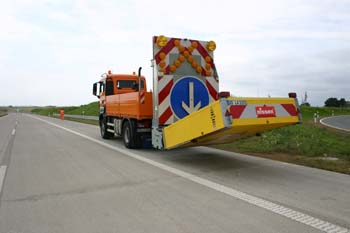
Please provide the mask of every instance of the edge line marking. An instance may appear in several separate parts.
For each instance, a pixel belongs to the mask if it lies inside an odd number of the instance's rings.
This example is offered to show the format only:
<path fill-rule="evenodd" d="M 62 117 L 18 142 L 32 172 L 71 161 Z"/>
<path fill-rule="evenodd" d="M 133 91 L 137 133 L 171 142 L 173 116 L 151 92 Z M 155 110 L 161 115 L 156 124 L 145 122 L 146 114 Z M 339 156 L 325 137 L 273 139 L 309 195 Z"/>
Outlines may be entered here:
<path fill-rule="evenodd" d="M 0 194 L 2 191 L 3 186 L 6 173 L 7 169 L 7 166 L 0 166 Z"/>
<path fill-rule="evenodd" d="M 329 123 L 324 123 L 323 120 L 335 117 L 338 117 L 336 116 L 330 116 L 332 117 L 327 117 L 320 119 L 320 123 L 325 126 L 332 128 L 335 128 L 336 129 L 345 131 L 350 132 L 350 130 L 342 128 L 332 125 L 328 124 Z M 341 116 L 343 115 L 338 115 Z"/>

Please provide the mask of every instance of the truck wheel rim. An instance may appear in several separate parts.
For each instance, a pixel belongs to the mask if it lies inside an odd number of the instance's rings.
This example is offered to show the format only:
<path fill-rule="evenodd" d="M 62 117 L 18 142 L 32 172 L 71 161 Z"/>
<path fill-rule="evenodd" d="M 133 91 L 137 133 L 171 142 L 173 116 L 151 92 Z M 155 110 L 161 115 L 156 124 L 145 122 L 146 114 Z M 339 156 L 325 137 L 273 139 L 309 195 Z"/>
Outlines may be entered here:
<path fill-rule="evenodd" d="M 129 142 L 129 129 L 130 128 L 126 127 L 124 137 L 125 142 L 128 144 Z"/>
<path fill-rule="evenodd" d="M 104 134 L 105 128 L 103 122 L 101 125 L 101 130 L 102 134 Z"/>

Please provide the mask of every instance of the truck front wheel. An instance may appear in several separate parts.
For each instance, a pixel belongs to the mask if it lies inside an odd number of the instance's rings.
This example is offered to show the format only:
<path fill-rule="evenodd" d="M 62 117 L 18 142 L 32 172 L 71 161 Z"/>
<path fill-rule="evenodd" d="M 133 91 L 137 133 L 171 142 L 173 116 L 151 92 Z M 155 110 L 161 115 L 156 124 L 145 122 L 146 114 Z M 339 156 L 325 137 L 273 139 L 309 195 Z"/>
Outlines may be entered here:
<path fill-rule="evenodd" d="M 109 139 L 113 137 L 113 133 L 107 131 L 107 117 L 104 116 L 100 121 L 100 129 L 101 137 L 104 139 Z"/>

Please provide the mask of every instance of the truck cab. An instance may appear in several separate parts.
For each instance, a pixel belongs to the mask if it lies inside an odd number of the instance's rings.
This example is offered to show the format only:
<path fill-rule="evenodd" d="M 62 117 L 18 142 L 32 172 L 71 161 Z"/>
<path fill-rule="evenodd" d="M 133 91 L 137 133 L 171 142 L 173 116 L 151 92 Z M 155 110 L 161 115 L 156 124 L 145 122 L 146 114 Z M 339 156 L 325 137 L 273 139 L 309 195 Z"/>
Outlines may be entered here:
<path fill-rule="evenodd" d="M 123 136 L 126 146 L 130 148 L 139 147 L 140 145 L 141 137 L 150 132 L 152 117 L 152 93 L 147 91 L 146 81 L 144 76 L 138 75 L 134 72 L 133 74 L 114 74 L 110 71 L 107 73 L 102 75 L 102 79 L 100 81 L 93 84 L 93 94 L 99 98 L 99 105 L 100 109 L 99 114 L 99 119 L 101 135 L 103 138 L 108 139 L 117 136 Z"/>

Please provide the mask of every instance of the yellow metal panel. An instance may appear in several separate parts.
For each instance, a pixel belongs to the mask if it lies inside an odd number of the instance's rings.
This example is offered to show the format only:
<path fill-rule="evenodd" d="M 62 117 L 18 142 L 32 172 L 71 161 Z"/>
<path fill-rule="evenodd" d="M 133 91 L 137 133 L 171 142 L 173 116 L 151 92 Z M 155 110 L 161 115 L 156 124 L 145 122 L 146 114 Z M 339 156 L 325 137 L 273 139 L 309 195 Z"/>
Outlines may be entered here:
<path fill-rule="evenodd" d="M 287 116 L 265 117 L 259 118 L 256 114 L 254 106 L 261 105 L 271 105 L 277 108 L 282 104 L 293 104 L 295 107 L 295 100 L 291 98 L 243 98 L 229 97 L 225 100 L 220 100 L 213 103 L 164 128 L 163 132 L 164 140 L 164 148 L 169 149 L 176 147 L 184 147 L 228 143 L 253 135 L 267 131 L 272 129 L 300 123 L 300 120 L 298 116 Z M 231 119 L 230 116 L 224 116 L 229 106 L 234 105 L 243 105 L 250 106 L 250 109 L 244 117 Z"/>
<path fill-rule="evenodd" d="M 269 119 L 267 124 L 267 118 L 263 119 L 238 119 L 232 122 L 232 126 L 205 136 L 199 138 L 195 141 L 190 142 L 182 146 L 189 146 L 212 145 L 217 144 L 228 143 L 250 136 L 277 128 L 284 127 L 290 125 L 297 124 L 299 121 L 298 117 L 283 117 L 283 119 L 279 118 L 273 118 Z"/>
<path fill-rule="evenodd" d="M 182 147 L 197 146 L 209 145 L 213 145 L 232 142 L 254 135 L 271 130 L 277 128 L 284 127 L 289 125 L 296 124 L 296 122 L 285 122 L 283 123 L 261 124 L 242 124 L 238 126 L 234 125 L 230 128 L 225 128 L 222 130 L 206 135 L 195 140 L 182 145 Z"/>
<path fill-rule="evenodd" d="M 217 101 L 193 113 L 178 121 L 164 128 L 163 134 L 164 136 L 164 148 L 169 149 L 175 147 L 190 141 L 193 139 L 206 135 L 224 128 L 224 121 L 222 115 L 222 111 L 220 101 Z"/>

